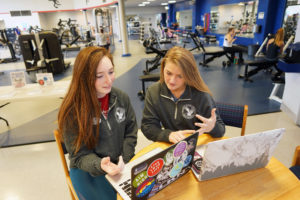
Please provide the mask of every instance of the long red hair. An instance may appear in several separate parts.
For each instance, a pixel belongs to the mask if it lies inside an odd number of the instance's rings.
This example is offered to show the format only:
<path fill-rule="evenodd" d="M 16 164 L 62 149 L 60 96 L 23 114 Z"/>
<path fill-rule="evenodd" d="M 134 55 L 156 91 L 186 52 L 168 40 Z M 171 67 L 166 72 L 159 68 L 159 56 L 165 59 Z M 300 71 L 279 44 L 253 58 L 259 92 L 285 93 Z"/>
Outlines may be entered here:
<path fill-rule="evenodd" d="M 90 149 L 94 148 L 99 137 L 99 123 L 93 124 L 94 120 L 99 121 L 101 114 L 101 109 L 100 104 L 97 98 L 95 86 L 96 76 L 96 71 L 100 61 L 105 55 L 113 62 L 112 56 L 105 48 L 92 46 L 94 47 L 87 47 L 80 51 L 76 58 L 73 70 L 73 75 L 68 92 L 64 98 L 58 114 L 58 128 L 61 137 L 65 130 L 66 129 L 72 129 L 77 136 L 74 146 L 75 146 L 75 153 L 77 153 L 83 143 Z"/>

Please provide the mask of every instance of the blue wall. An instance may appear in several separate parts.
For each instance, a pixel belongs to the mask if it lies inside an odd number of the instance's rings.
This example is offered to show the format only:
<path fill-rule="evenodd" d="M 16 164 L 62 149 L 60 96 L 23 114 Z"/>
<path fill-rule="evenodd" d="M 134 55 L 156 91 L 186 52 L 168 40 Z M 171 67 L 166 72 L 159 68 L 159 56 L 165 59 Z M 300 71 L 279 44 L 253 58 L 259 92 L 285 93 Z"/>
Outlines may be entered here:
<path fill-rule="evenodd" d="M 237 43 L 246 45 L 251 44 L 257 43 L 261 44 L 269 32 L 270 33 L 275 33 L 282 25 L 286 3 L 286 0 L 259 0 L 258 8 L 258 12 L 264 12 L 264 19 L 257 19 L 257 24 L 262 26 L 260 33 L 255 33 L 254 38 L 242 38 L 237 40 Z M 170 26 L 172 23 L 176 22 L 176 12 L 182 10 L 193 9 L 193 31 L 196 25 L 204 25 L 203 21 L 203 17 L 205 13 L 210 13 L 211 7 L 220 5 L 237 3 L 242 2 L 247 2 L 250 0 L 196 0 L 195 5 L 190 5 L 188 1 L 178 3 L 169 5 L 169 9 L 168 14 L 170 18 L 168 25 Z"/>

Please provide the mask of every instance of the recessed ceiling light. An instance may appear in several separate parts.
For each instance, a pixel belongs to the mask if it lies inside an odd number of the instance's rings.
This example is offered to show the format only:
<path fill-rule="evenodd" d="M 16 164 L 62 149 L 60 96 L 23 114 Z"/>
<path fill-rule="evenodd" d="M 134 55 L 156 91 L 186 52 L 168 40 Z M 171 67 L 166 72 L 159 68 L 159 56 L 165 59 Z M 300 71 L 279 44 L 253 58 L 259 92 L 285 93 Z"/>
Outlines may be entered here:
<path fill-rule="evenodd" d="M 168 5 L 168 3 L 161 3 L 162 6 L 164 6 Z"/>
<path fill-rule="evenodd" d="M 144 5 L 149 4 L 150 4 L 150 2 L 143 2 L 143 4 L 146 4 Z"/>
<path fill-rule="evenodd" d="M 167 6 L 165 6 L 165 10 L 168 10 L 170 8 Z"/>
<path fill-rule="evenodd" d="M 141 4 L 143 3 L 137 5 L 140 7 L 144 7 L 145 5 L 146 4 Z"/>
<path fill-rule="evenodd" d="M 168 3 L 176 3 L 176 1 L 175 0 L 172 0 L 168 1 Z"/>
<path fill-rule="evenodd" d="M 148 0 L 146 1 L 152 2 L 156 1 L 154 0 Z"/>

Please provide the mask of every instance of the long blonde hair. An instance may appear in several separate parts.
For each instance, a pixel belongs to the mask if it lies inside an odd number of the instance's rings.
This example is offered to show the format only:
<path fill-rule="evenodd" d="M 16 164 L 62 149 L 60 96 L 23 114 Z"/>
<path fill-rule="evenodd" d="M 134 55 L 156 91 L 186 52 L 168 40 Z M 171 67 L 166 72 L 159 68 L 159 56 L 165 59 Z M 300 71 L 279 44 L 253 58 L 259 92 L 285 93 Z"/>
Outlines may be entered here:
<path fill-rule="evenodd" d="M 93 127 L 93 121 L 94 117 L 99 120 L 101 112 L 100 104 L 97 98 L 95 85 L 96 77 L 96 71 L 100 61 L 101 61 L 104 56 L 108 57 L 113 64 L 112 56 L 105 48 L 99 47 L 92 46 L 94 47 L 87 47 L 80 51 L 76 58 L 73 70 L 73 74 L 69 89 L 61 105 L 58 115 L 58 128 L 61 137 L 66 126 L 67 127 L 77 130 L 77 138 L 75 142 L 75 154 L 79 150 L 82 144 L 84 144 L 90 149 L 94 148 L 96 144 L 99 134 L 99 124 Z"/>
<path fill-rule="evenodd" d="M 176 46 L 168 50 L 168 51 L 166 55 L 163 59 L 161 63 L 160 82 L 164 84 L 164 69 L 167 62 L 171 62 L 178 66 L 182 69 L 184 80 L 185 78 L 185 83 L 190 86 L 193 87 L 199 91 L 206 92 L 212 95 L 208 87 L 203 80 L 197 67 L 197 65 L 194 57 L 192 53 L 184 48 Z"/>

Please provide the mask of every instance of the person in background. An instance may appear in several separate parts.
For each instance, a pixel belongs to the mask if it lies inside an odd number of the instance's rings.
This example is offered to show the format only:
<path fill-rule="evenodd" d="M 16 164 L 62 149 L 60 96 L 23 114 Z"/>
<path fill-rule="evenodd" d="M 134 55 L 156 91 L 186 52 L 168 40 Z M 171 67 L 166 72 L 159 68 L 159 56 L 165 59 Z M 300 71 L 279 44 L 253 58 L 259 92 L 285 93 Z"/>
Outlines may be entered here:
<path fill-rule="evenodd" d="M 186 134 L 194 133 L 196 129 L 200 134 L 207 133 L 214 137 L 222 137 L 225 132 L 225 126 L 216 109 L 215 103 L 209 89 L 201 77 L 196 62 L 192 53 L 184 48 L 175 46 L 168 51 L 161 64 L 160 81 L 150 86 L 146 93 L 141 129 L 144 135 L 149 139 L 155 141 L 161 141 L 175 143 L 183 139 Z"/>
<path fill-rule="evenodd" d="M 233 44 L 237 38 L 234 36 L 236 36 L 235 29 L 233 28 L 229 28 L 227 33 L 224 38 L 223 47 L 226 52 L 230 53 L 230 60 L 233 64 L 234 60 L 235 54 L 237 51 L 239 54 L 239 63 L 242 63 L 243 61 L 243 49 L 236 45 L 233 45 Z"/>
<path fill-rule="evenodd" d="M 112 86 L 115 78 L 114 68 L 112 56 L 105 48 L 93 46 L 84 49 L 80 51 L 75 61 L 72 80 L 68 91 L 61 105 L 58 116 L 58 129 L 69 154 L 70 164 L 70 175 L 72 182 L 77 194 L 81 199 L 92 200 L 96 199 L 105 200 L 116 199 L 116 192 L 105 178 L 104 174 L 115 175 L 121 172 L 124 162 L 127 163 L 134 155 L 137 138 L 137 126 L 135 114 L 127 94 Z"/>
<path fill-rule="evenodd" d="M 21 31 L 17 25 L 14 29 L 15 34 L 17 39 L 19 39 L 17 38 L 21 35 Z"/>
<path fill-rule="evenodd" d="M 112 28 L 110 25 L 109 29 L 110 29 L 109 33 L 105 33 L 103 27 L 99 27 L 99 33 L 95 33 L 95 35 L 96 41 L 98 46 L 106 48 L 108 50 L 109 50 L 110 42 L 110 37 L 112 34 Z"/>
<path fill-rule="evenodd" d="M 283 53 L 284 43 L 284 30 L 285 29 L 281 28 L 277 30 L 277 31 L 274 38 L 270 38 L 267 43 L 266 51 L 266 55 L 265 59 L 266 59 L 269 61 L 274 61 L 278 60 L 279 55 Z M 280 76 L 283 72 L 276 66 L 277 73 L 276 73 L 272 79 L 274 81 L 282 80 Z"/>
<path fill-rule="evenodd" d="M 167 38 L 175 38 L 177 43 L 179 43 L 179 37 L 175 32 L 175 31 L 168 27 L 167 29 L 166 36 L 167 34 Z"/>

